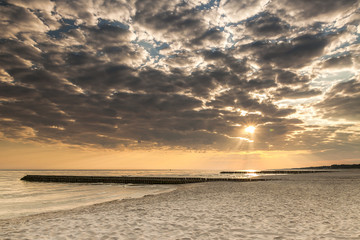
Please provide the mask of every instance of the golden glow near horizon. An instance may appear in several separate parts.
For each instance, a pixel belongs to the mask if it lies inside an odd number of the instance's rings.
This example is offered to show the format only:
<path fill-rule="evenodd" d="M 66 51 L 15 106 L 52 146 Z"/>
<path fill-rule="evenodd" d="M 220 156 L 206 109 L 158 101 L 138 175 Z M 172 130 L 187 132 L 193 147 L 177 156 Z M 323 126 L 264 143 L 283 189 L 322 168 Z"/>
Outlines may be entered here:
<path fill-rule="evenodd" d="M 257 127 L 251 126 L 249 126 L 245 128 L 245 132 L 252 134 L 255 132 L 256 128 Z"/>
<path fill-rule="evenodd" d="M 0 141 L 0 150 L 3 154 L 0 158 L 0 169 L 212 169 L 225 170 L 254 169 L 258 170 L 282 168 L 300 167 L 318 165 L 329 165 L 338 163 L 337 159 L 327 160 L 323 160 L 311 154 L 311 151 L 230 151 L 226 152 L 216 151 L 208 151 L 204 152 L 187 150 L 133 150 L 119 151 L 100 149 L 81 149 L 57 145 L 48 145 L 16 143 L 12 142 Z M 350 164 L 357 163 L 360 159 L 347 159 L 342 162 Z"/>

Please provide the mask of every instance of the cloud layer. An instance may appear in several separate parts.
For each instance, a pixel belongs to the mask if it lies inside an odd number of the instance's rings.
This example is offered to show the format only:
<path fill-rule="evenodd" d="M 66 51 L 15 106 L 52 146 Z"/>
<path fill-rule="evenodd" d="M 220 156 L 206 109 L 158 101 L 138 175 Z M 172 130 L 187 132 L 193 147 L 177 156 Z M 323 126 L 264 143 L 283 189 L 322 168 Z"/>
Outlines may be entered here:
<path fill-rule="evenodd" d="M 96 0 L 90 1 L 33 1 L 9 0 L 0 2 L 0 115 L 1 138 L 9 139 L 116 149 L 143 149 L 152 148 L 238 150 L 311 150 L 320 152 L 324 150 L 351 151 L 356 155 L 360 140 L 359 53 L 359 3 L 355 0 L 329 1 L 268 1 L 206 1 L 197 0 L 184 1 L 152 0 L 121 1 Z M 243 131 L 249 124 L 258 127 L 253 135 Z"/>

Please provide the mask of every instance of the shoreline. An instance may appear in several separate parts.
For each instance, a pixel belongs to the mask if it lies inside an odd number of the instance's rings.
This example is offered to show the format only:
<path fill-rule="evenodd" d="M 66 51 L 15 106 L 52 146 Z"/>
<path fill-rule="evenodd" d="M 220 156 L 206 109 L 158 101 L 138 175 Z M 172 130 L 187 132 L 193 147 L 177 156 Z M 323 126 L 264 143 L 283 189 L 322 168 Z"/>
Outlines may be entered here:
<path fill-rule="evenodd" d="M 197 183 L 185 185 L 178 185 L 178 188 L 170 192 L 130 199 L 117 200 L 69 210 L 45 213 L 9 220 L 0 220 L 0 238 L 19 239 L 39 239 L 108 239 L 114 237 L 118 239 L 307 239 L 318 238 L 335 239 L 340 238 L 355 239 L 360 237 L 360 192 L 358 188 L 360 181 L 360 173 L 330 173 L 283 176 L 281 181 L 250 182 L 246 183 L 226 182 Z"/>
<path fill-rule="evenodd" d="M 73 207 L 67 207 L 63 209 L 53 210 L 45 210 L 41 212 L 30 214 L 26 214 L 8 218 L 0 218 L 0 227 L 2 222 L 19 222 L 26 221 L 33 218 L 41 217 L 45 217 L 63 213 L 68 213 L 91 207 L 94 206 L 105 204 L 113 202 L 122 202 L 120 201 L 139 199 L 149 196 L 153 196 L 157 195 L 164 194 L 177 190 L 181 185 L 177 185 L 173 184 L 175 185 L 167 185 L 173 188 L 170 188 L 164 189 L 157 192 L 151 193 L 147 193 L 143 195 L 137 196 L 133 196 L 102 201 L 90 203 L 84 203 L 84 204 Z"/>
<path fill-rule="evenodd" d="M 60 216 L 68 215 L 79 214 L 86 212 L 89 212 L 95 209 L 99 209 L 107 207 L 107 205 L 112 204 L 118 204 L 130 202 L 140 199 L 152 197 L 161 195 L 165 195 L 173 192 L 184 187 L 188 187 L 192 185 L 203 184 L 201 183 L 191 183 L 184 185 L 179 184 L 175 185 L 173 189 L 165 190 L 162 192 L 150 194 L 146 194 L 142 196 L 136 197 L 129 197 L 96 203 L 85 205 L 80 206 L 72 208 L 59 210 L 47 211 L 34 214 L 27 215 L 21 216 L 17 216 L 12 218 L 0 219 L 0 228 L 4 223 L 4 225 L 21 223 L 28 222 L 35 219 L 38 220 L 43 220 L 51 218 L 56 218 Z M 0 235 L 1 237 L 1 232 Z"/>

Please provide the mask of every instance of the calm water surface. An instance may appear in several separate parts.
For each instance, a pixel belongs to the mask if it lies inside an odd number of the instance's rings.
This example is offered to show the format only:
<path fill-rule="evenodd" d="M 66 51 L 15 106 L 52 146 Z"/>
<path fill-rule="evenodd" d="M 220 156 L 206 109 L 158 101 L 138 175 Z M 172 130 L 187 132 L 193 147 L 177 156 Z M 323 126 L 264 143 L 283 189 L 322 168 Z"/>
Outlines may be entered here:
<path fill-rule="evenodd" d="M 67 209 L 109 201 L 117 199 L 132 198 L 136 198 L 151 194 L 156 194 L 173 190 L 177 187 L 174 185 L 146 185 L 124 184 L 105 184 L 73 183 L 42 183 L 21 181 L 20 179 L 27 174 L 56 175 L 71 175 L 94 176 L 158 176 L 181 177 L 225 177 L 224 175 L 220 175 L 218 171 L 186 170 L 89 170 L 67 170 L 62 171 L 58 170 L 48 171 L 41 170 L 37 171 L 30 170 L 14 171 L 10 171 L 0 170 L 0 219 L 5 219 L 51 211 Z M 244 178 L 252 176 L 240 175 L 234 175 L 226 177 L 236 177 Z"/>

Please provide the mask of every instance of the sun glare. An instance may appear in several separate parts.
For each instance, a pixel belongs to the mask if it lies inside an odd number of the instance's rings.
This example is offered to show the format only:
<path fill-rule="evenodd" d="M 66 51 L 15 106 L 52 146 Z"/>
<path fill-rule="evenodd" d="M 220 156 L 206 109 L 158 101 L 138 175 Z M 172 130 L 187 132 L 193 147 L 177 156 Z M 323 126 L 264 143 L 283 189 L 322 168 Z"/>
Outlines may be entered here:
<path fill-rule="evenodd" d="M 249 126 L 245 128 L 245 132 L 253 134 L 251 133 L 254 133 L 256 128 L 253 126 Z"/>

